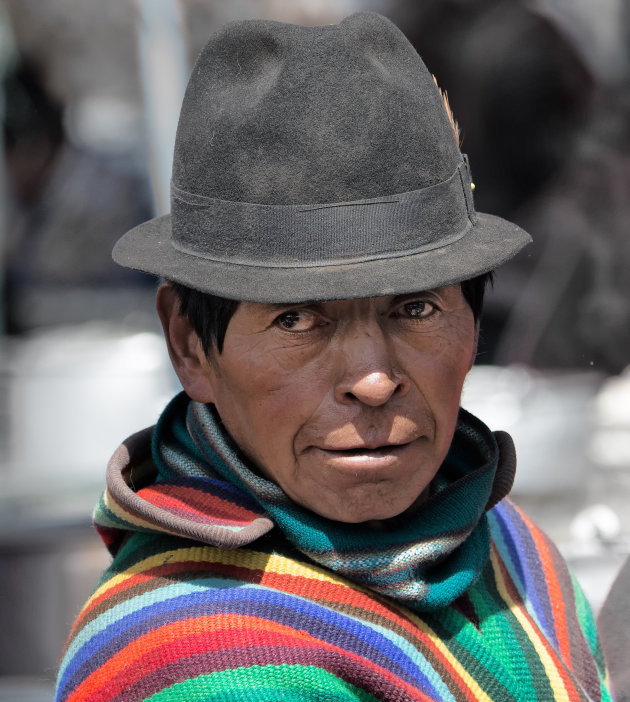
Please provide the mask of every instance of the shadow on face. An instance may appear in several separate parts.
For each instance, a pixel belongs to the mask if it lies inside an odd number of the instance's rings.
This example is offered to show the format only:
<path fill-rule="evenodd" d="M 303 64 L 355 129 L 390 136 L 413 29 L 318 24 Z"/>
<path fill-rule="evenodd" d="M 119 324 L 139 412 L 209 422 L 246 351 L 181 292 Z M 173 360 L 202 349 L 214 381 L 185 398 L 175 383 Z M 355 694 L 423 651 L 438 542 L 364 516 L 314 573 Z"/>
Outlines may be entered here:
<path fill-rule="evenodd" d="M 185 390 L 193 400 L 214 403 L 227 431 L 256 470 L 281 486 L 295 502 L 325 517 L 350 522 L 383 519 L 400 514 L 424 492 L 446 456 L 454 432 L 463 382 L 475 356 L 477 326 L 458 284 L 407 295 L 288 304 L 240 303 L 229 323 L 221 353 L 214 349 L 208 356 L 187 320 L 178 313 L 177 302 L 168 284 L 159 289 L 158 306 L 173 364 Z"/>

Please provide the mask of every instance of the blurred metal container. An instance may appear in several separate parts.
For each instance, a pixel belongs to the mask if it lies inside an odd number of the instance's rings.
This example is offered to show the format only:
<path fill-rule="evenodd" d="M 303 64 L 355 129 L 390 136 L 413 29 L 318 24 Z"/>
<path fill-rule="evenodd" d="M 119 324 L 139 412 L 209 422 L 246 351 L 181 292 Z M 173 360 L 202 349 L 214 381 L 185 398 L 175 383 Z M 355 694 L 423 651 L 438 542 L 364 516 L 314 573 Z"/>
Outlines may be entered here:
<path fill-rule="evenodd" d="M 594 424 L 593 403 L 603 378 L 597 372 L 541 372 L 522 367 L 474 366 L 465 384 L 462 405 L 489 425 L 491 429 L 508 431 L 514 439 L 517 453 L 517 470 L 513 495 L 547 495 L 585 491 L 586 479 L 594 467 L 588 450 Z"/>
<path fill-rule="evenodd" d="M 55 329 L 15 342 L 10 349 L 8 372 L 9 407 L 8 450 L 2 473 L 12 482 L 33 484 L 32 480 L 63 482 L 103 480 L 106 462 L 119 443 L 131 433 L 155 422 L 160 412 L 177 387 L 162 337 L 152 332 L 125 333 L 115 326 L 101 323 Z"/>
<path fill-rule="evenodd" d="M 607 378 L 596 398 L 595 407 L 596 428 L 589 447 L 591 455 L 603 469 L 630 472 L 630 366 L 619 376 Z"/>
<path fill-rule="evenodd" d="M 128 332 L 115 325 L 92 324 L 46 331 L 8 344 L 0 377 L 5 392 L 1 411 L 3 454 L 0 463 L 0 616 L 0 676 L 33 676 L 37 679 L 54 679 L 64 640 L 74 619 L 110 558 L 90 524 L 91 511 L 104 484 L 106 462 L 119 443 L 129 434 L 155 422 L 164 406 L 178 388 L 161 335 L 148 332 Z"/>

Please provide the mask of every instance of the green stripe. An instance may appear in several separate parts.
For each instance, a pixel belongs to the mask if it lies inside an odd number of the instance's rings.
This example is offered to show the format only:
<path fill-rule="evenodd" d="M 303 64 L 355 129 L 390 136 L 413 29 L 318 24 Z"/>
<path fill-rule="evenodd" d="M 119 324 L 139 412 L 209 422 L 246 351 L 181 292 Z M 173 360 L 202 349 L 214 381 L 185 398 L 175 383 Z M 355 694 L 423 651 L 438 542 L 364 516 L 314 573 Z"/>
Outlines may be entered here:
<path fill-rule="evenodd" d="M 327 702 L 377 702 L 377 698 L 328 672 L 312 666 L 282 664 L 232 669 L 203 675 L 178 683 L 147 698 L 146 702 L 208 702 L 218 700 L 222 702 L 299 702 L 309 700 Z"/>
<path fill-rule="evenodd" d="M 570 573 L 574 590 L 576 611 L 579 623 L 597 666 L 597 671 L 600 678 L 600 686 L 602 702 L 609 702 L 613 700 L 612 694 L 606 681 L 603 676 L 605 665 L 602 648 L 601 647 L 594 617 L 592 615 L 592 611 L 581 587 L 575 577 L 573 573 Z"/>
<path fill-rule="evenodd" d="M 591 612 L 590 606 L 585 596 L 581 587 L 572 572 L 571 577 L 575 598 L 575 607 L 579 623 L 582 630 L 589 645 L 591 652 L 595 657 L 599 651 L 599 644 L 598 635 L 594 619 Z"/>
<path fill-rule="evenodd" d="M 484 579 L 485 593 L 480 597 L 474 587 L 469 594 L 475 603 L 479 599 L 479 606 L 483 608 L 483 617 L 488 619 L 482 623 L 482 631 L 484 635 L 490 632 L 491 623 L 495 624 L 494 642 L 488 646 L 494 650 L 504 649 L 506 654 L 501 657 L 502 662 L 508 667 L 512 674 L 512 682 L 509 686 L 512 692 L 518 699 L 537 700 L 553 699 L 554 695 L 546 670 L 532 641 L 520 622 L 508 608 L 497 588 L 494 574 L 486 571 Z M 517 654 L 520 648 L 521 654 Z"/>
<path fill-rule="evenodd" d="M 440 612 L 440 616 L 429 615 L 424 619 L 435 632 L 440 640 L 446 645 L 453 656 L 492 700 L 497 700 L 501 702 L 518 702 L 518 698 L 514 697 L 509 691 L 512 676 L 505 668 L 501 661 L 497 659 L 489 644 L 467 618 L 452 608 L 446 608 Z"/>

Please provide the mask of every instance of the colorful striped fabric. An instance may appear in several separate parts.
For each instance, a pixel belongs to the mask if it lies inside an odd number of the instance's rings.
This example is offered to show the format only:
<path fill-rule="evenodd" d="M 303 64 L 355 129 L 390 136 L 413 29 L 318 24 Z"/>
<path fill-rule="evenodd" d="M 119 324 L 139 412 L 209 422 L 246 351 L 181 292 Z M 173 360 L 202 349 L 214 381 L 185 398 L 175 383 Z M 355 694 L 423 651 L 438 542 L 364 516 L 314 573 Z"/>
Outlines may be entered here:
<path fill-rule="evenodd" d="M 479 562 L 473 584 L 443 607 L 427 609 L 375 591 L 310 559 L 254 498 L 231 484 L 198 471 L 199 455 L 185 474 L 158 474 L 160 463 L 149 444 L 158 432 L 147 430 L 126 441 L 108 467 L 108 489 L 95 514 L 100 532 L 115 558 L 72 629 L 58 676 L 57 702 L 163 702 L 332 700 L 545 702 L 549 700 L 606 702 L 612 698 L 591 610 L 555 547 L 511 502 L 504 498 L 485 515 L 490 553 Z M 171 443 L 185 465 L 196 449 Z M 438 562 L 428 572 L 434 580 L 444 576 Z"/>
<path fill-rule="evenodd" d="M 153 457 L 161 480 L 181 491 L 183 480 L 205 480 L 205 494 L 238 489 L 242 500 L 249 498 L 266 514 L 294 546 L 308 559 L 373 591 L 407 604 L 415 611 L 429 611 L 449 604 L 468 589 L 489 557 L 489 535 L 485 512 L 507 494 L 505 490 L 495 495 L 496 477 L 505 470 L 513 477 L 512 460 L 499 460 L 500 452 L 496 437 L 483 422 L 461 409 L 448 454 L 421 509 L 407 512 L 374 537 L 374 531 L 361 524 L 350 524 L 327 519 L 295 503 L 278 485 L 251 469 L 226 433 L 213 405 L 192 402 L 183 392 L 165 409 L 153 433 Z M 178 506 L 191 507 L 188 497 L 178 500 Z M 99 521 L 108 520 L 109 514 L 99 512 Z"/>
<path fill-rule="evenodd" d="M 582 595 L 554 547 L 511 503 L 504 501 L 491 512 L 492 541 L 491 558 L 477 583 L 452 606 L 423 617 L 298 558 L 277 533 L 261 538 L 250 548 L 231 550 L 199 545 L 176 537 L 135 533 L 128 539 L 74 626 L 59 675 L 57 700 L 80 701 L 306 700 L 526 700 L 611 700 L 592 618 Z"/>

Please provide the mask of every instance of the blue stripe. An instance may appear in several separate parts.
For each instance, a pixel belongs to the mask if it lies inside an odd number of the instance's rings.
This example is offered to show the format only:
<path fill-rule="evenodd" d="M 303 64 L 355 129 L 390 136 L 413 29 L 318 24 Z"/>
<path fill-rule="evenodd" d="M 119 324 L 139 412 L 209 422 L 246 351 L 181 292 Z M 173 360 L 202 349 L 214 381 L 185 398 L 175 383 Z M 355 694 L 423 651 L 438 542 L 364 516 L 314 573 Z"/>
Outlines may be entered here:
<path fill-rule="evenodd" d="M 513 508 L 508 511 L 509 504 L 504 501 L 495 507 L 488 515 L 495 520 L 499 528 L 499 533 L 496 540 L 497 546 L 502 553 L 502 559 L 511 575 L 524 602 L 553 645 L 558 648 L 557 634 L 553 622 L 549 619 L 550 613 L 543 603 L 540 594 L 545 595 L 544 601 L 550 602 L 547 591 L 540 593 L 539 583 L 532 573 L 532 569 L 525 566 L 533 565 L 534 573 L 542 573 L 543 569 L 537 548 L 531 536 L 531 532 Z M 517 524 L 521 525 L 525 533 L 518 529 Z"/>
<path fill-rule="evenodd" d="M 156 602 L 118 619 L 85 643 L 70 662 L 60 681 L 60 689 L 72 689 L 91 673 L 105 658 L 109 658 L 134 640 L 160 626 L 180 618 L 178 612 L 184 613 L 183 620 L 210 614 L 245 614 L 262 618 L 300 629 L 323 641 L 357 653 L 390 670 L 397 676 L 429 693 L 436 691 L 428 678 L 413 661 L 386 637 L 360 621 L 294 595 L 290 595 L 255 585 L 245 586 L 239 581 L 202 578 L 194 582 L 208 589 Z M 111 622 L 112 609 L 104 614 Z M 137 598 L 146 601 L 149 595 L 145 594 Z M 124 604 L 129 606 L 133 599 Z"/>

